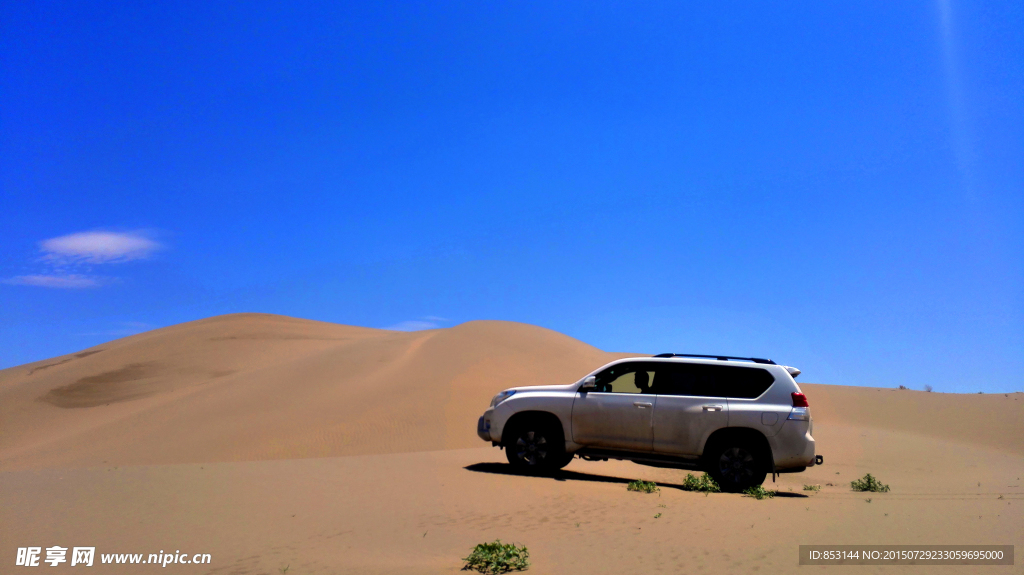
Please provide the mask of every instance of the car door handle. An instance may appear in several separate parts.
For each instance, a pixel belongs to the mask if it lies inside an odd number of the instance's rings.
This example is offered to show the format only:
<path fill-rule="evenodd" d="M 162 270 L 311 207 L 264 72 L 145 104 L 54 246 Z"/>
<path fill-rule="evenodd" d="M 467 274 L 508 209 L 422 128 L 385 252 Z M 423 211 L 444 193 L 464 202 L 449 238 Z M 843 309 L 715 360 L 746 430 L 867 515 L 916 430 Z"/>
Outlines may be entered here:
<path fill-rule="evenodd" d="M 646 402 L 636 401 L 632 403 L 634 404 L 633 405 L 639 408 L 644 408 L 651 407 L 654 405 L 650 402 Z"/>
<path fill-rule="evenodd" d="M 723 405 L 703 405 L 703 411 L 708 412 L 718 412 L 723 411 L 724 407 Z"/>

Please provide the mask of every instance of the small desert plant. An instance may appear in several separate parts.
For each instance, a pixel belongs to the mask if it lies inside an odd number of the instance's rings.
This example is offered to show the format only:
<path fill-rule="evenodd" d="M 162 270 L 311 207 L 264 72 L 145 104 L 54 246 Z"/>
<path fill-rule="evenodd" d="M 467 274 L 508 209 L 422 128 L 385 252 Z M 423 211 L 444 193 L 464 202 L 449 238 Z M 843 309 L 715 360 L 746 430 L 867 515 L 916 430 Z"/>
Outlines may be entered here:
<path fill-rule="evenodd" d="M 868 472 L 862 479 L 851 481 L 851 487 L 854 491 L 865 492 L 890 492 L 890 487 L 880 482 Z"/>
<path fill-rule="evenodd" d="M 820 491 L 821 487 L 821 485 L 809 485 L 805 484 L 804 486 L 803 484 L 803 490 L 808 491 Z"/>
<path fill-rule="evenodd" d="M 706 493 L 716 493 L 722 490 L 715 480 L 708 475 L 704 474 L 698 478 L 693 475 L 688 473 L 682 484 L 682 489 L 688 491 L 694 491 Z"/>
<path fill-rule="evenodd" d="M 661 517 L 662 515 L 663 514 L 659 512 L 653 517 L 656 519 Z"/>
<path fill-rule="evenodd" d="M 907 386 L 903 385 L 899 385 L 898 389 L 903 390 L 908 390 L 909 388 Z"/>
<path fill-rule="evenodd" d="M 769 499 L 774 497 L 778 494 L 778 490 L 768 490 L 759 484 L 758 486 L 751 487 L 743 491 L 743 494 L 747 496 L 752 497 L 759 500 L 768 498 Z"/>
<path fill-rule="evenodd" d="M 871 503 L 872 502 L 872 498 L 867 498 L 869 499 L 865 499 L 865 500 L 867 503 Z"/>
<path fill-rule="evenodd" d="M 528 568 L 529 564 L 528 558 L 530 554 L 525 546 L 520 547 L 513 544 L 503 544 L 499 539 L 493 542 L 478 544 L 473 550 L 469 556 L 463 559 L 466 563 L 464 570 L 475 570 L 481 573 L 490 574 L 501 574 L 516 570 L 524 570 Z"/>
<path fill-rule="evenodd" d="M 925 385 L 924 387 L 924 391 L 928 392 L 932 392 L 933 389 L 931 385 Z"/>
<path fill-rule="evenodd" d="M 630 491 L 649 493 L 659 492 L 661 490 L 652 482 L 646 482 L 641 480 L 630 481 L 627 486 L 627 490 Z"/>

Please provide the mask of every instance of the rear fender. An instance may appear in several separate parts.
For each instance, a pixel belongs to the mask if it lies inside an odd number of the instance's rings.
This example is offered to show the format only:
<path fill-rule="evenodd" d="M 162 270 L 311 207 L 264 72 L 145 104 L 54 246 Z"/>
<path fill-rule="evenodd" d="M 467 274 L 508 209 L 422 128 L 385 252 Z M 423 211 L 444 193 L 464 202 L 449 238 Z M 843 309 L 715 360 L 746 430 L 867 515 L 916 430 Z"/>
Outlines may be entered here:
<path fill-rule="evenodd" d="M 774 472 L 774 459 L 773 450 L 768 438 L 758 430 L 739 427 L 728 427 L 717 430 L 710 435 L 704 444 L 702 451 L 701 458 L 706 467 L 709 463 L 708 459 L 714 449 L 723 444 L 744 444 L 752 446 L 762 454 L 770 464 L 769 472 Z"/>

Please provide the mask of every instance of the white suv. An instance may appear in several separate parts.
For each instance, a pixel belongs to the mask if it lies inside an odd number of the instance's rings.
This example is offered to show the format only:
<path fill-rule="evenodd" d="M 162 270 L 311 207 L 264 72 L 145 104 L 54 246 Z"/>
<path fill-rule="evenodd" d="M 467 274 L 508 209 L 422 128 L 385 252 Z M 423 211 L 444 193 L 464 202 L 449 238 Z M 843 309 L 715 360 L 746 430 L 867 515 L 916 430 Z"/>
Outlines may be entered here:
<path fill-rule="evenodd" d="M 811 415 L 806 398 L 793 378 L 801 371 L 765 359 L 677 354 L 664 354 L 652 357 L 621 359 L 606 365 L 573 384 L 511 388 L 496 395 L 478 423 L 478 436 L 505 449 L 509 464 L 528 470 L 555 470 L 566 466 L 575 455 L 587 460 L 621 459 L 652 466 L 705 470 L 727 491 L 740 491 L 762 483 L 768 474 L 798 472 L 824 461 L 815 451 Z"/>

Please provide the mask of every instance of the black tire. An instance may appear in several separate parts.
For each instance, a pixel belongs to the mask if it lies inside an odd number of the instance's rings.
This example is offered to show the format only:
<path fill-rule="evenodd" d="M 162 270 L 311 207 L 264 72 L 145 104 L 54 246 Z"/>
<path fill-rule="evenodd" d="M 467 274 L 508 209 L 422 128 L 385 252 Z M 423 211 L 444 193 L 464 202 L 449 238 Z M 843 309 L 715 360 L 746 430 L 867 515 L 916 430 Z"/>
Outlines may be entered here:
<path fill-rule="evenodd" d="M 763 450 L 745 442 L 721 442 L 710 451 L 705 464 L 708 472 L 719 485 L 724 492 L 741 492 L 751 487 L 761 485 L 765 480 L 770 467 Z"/>
<path fill-rule="evenodd" d="M 575 458 L 575 454 L 571 453 L 566 453 L 568 454 L 564 454 L 562 460 L 558 462 L 557 469 L 561 469 L 565 467 Z"/>
<path fill-rule="evenodd" d="M 566 466 L 572 459 L 571 454 L 566 454 L 562 430 L 549 422 L 532 419 L 516 423 L 504 434 L 503 443 L 508 463 L 518 470 L 526 472 L 550 472 Z"/>

